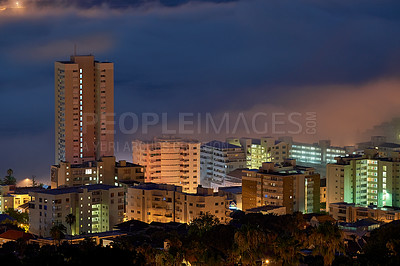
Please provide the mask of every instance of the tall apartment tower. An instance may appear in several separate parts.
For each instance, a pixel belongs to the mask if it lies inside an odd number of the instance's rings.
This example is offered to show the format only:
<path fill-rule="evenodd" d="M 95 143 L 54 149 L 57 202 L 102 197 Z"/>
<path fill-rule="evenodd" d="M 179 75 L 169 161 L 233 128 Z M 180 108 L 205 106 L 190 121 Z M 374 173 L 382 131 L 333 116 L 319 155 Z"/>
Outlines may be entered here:
<path fill-rule="evenodd" d="M 107 63 L 95 61 L 94 56 L 77 56 L 75 55 L 70 57 L 70 61 L 63 61 L 55 62 L 55 163 L 58 164 L 63 161 L 78 164 L 88 161 L 98 160 L 103 156 L 114 156 L 114 84 L 113 63 Z"/>

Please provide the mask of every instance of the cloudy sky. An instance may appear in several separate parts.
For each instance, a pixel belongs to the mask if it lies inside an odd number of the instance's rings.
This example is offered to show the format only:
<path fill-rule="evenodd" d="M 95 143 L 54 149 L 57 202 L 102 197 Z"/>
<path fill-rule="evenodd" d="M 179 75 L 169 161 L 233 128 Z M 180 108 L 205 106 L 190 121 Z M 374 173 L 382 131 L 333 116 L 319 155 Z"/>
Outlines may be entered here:
<path fill-rule="evenodd" d="M 228 112 L 232 118 L 243 112 L 248 117 L 256 113 L 300 113 L 315 112 L 317 116 L 317 133 L 311 136 L 303 133 L 294 136 L 295 139 L 307 141 L 329 138 L 337 145 L 351 145 L 357 140 L 357 134 L 375 125 L 399 115 L 400 105 L 400 1 L 344 0 L 249 0 L 227 1 L 219 0 L 199 1 L 182 0 L 54 1 L 18 1 L 24 9 L 10 8 L 16 6 L 16 1 L 0 1 L 0 13 L 0 176 L 5 175 L 7 168 L 13 168 L 17 178 L 24 178 L 35 174 L 42 180 L 48 180 L 50 166 L 54 161 L 54 61 L 69 59 L 75 43 L 79 54 L 94 54 L 97 59 L 115 62 L 115 110 L 118 118 L 127 111 L 139 115 L 146 112 L 167 113 L 171 129 L 177 125 L 178 113 L 211 114 L 217 118 Z M 118 130 L 116 141 L 127 142 L 139 136 L 123 134 Z M 207 135 L 201 131 L 195 137 L 203 140 L 225 136 Z M 131 159 L 129 152 L 118 151 L 119 158 Z M 155 128 L 149 135 L 158 135 Z M 258 136 L 253 130 L 249 135 Z"/>

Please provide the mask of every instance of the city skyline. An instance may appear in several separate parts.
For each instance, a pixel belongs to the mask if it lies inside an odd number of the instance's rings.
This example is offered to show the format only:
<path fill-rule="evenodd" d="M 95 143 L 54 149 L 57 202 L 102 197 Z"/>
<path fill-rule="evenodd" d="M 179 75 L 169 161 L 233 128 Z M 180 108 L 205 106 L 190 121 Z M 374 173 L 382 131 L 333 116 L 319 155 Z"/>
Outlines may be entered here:
<path fill-rule="evenodd" d="M 397 95 L 398 64 L 396 43 L 398 18 L 395 11 L 399 5 L 392 0 L 378 7 L 368 0 L 364 9 L 358 9 L 356 4 L 343 5 L 334 0 L 320 5 L 311 1 L 285 2 L 281 6 L 263 1 L 228 1 L 218 4 L 206 1 L 169 7 L 161 5 L 133 6 L 125 10 L 116 7 L 80 6 L 62 10 L 56 6 L 42 6 L 25 8 L 23 12 L 1 11 L 2 34 L 9 37 L 2 45 L 1 68 L 5 70 L 0 75 L 3 102 L 1 111 L 8 114 L 2 122 L 0 146 L 4 149 L 1 159 L 0 172 L 12 167 L 18 180 L 35 175 L 46 181 L 50 175 L 47 165 L 53 163 L 54 128 L 52 115 L 53 83 L 52 63 L 72 55 L 75 43 L 79 54 L 95 54 L 99 59 L 115 62 L 115 109 L 118 118 L 127 111 L 140 115 L 145 112 L 168 113 L 173 129 L 179 112 L 210 113 L 217 119 L 226 112 L 234 116 L 241 112 L 251 114 L 261 110 L 266 113 L 279 112 L 317 112 L 318 131 L 316 136 L 294 135 L 294 140 L 314 142 L 318 139 L 331 139 L 334 145 L 354 144 L 356 134 L 394 117 L 399 106 L 394 97 L 387 99 L 386 94 Z M 125 143 L 144 136 L 127 136 L 116 131 L 116 140 Z M 23 167 L 17 165 L 22 153 L 30 158 Z M 130 152 L 116 154 L 119 159 L 131 160 Z M 300 10 L 285 15 L 284 11 L 289 5 Z M 203 141 L 215 139 L 200 134 L 196 138 Z M 364 64 L 363 53 L 369 54 L 369 64 Z M 233 136 L 229 135 L 219 138 L 248 136 L 241 132 Z M 372 104 L 381 105 L 376 111 L 367 107 Z M 357 49 L 359 43 L 370 43 L 361 50 Z M 146 139 L 159 135 L 155 129 Z M 119 24 L 118 30 L 110 26 L 110 22 Z M 37 149 L 42 151 L 41 156 L 34 156 Z M 26 37 L 23 32 L 36 32 Z M 26 98 L 21 106 L 19 98 Z M 328 30 L 323 30 L 316 25 L 322 25 Z M 166 23 L 153 23 L 158 19 Z M 292 24 L 293 20 L 299 21 L 298 25 Z M 27 79 L 20 79 L 22 72 Z"/>

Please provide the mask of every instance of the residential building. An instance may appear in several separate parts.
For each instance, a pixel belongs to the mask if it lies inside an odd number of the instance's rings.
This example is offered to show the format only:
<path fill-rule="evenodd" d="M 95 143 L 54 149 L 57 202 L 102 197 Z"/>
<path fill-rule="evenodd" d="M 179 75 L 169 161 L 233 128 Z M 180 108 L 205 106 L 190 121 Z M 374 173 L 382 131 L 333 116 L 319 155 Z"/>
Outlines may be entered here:
<path fill-rule="evenodd" d="M 387 223 L 391 222 L 395 220 L 400 220 L 400 209 L 392 208 L 381 208 L 371 205 L 366 207 L 357 205 L 353 203 L 338 202 L 330 204 L 329 209 L 329 214 L 335 219 L 340 222 L 345 222 L 349 223 L 356 222 L 363 219 L 373 219 L 379 222 L 383 222 Z"/>
<path fill-rule="evenodd" d="M 95 233 L 108 231 L 112 229 L 114 225 L 122 222 L 124 217 L 124 188 L 101 184 L 76 187 L 59 188 L 29 193 L 32 198 L 29 208 L 30 232 L 36 235 L 46 237 L 50 236 L 50 230 L 54 225 L 63 224 L 67 229 L 67 234 Z M 77 218 L 71 228 L 65 221 L 66 215 L 72 214 Z"/>
<path fill-rule="evenodd" d="M 118 186 L 121 181 L 133 181 L 144 182 L 144 168 L 143 166 L 127 162 L 123 160 L 116 163 L 114 155 L 109 157 L 103 157 L 99 160 L 95 161 L 90 161 L 79 164 L 73 164 L 69 162 L 61 162 L 57 165 L 51 166 L 51 188 L 76 186 L 94 184 L 105 184 Z"/>
<path fill-rule="evenodd" d="M 15 210 L 19 210 L 30 201 L 31 198 L 28 192 L 44 190 L 40 187 L 23 187 L 21 188 L 14 185 L 0 185 L 0 213 L 4 213 L 6 210 L 10 208 Z"/>
<path fill-rule="evenodd" d="M 200 181 L 200 142 L 193 140 L 184 140 L 179 138 L 167 137 L 157 138 L 152 141 L 141 141 L 139 140 L 133 141 L 133 162 L 145 166 L 145 176 L 146 182 L 169 184 L 183 187 L 183 191 L 187 193 L 195 193 Z"/>
<path fill-rule="evenodd" d="M 327 209 L 329 209 L 329 204 L 339 202 L 355 203 L 357 205 L 363 206 L 374 205 L 378 207 L 383 207 L 387 206 L 400 207 L 400 158 L 399 153 L 393 155 L 393 157 L 380 157 L 379 152 L 374 149 L 367 149 L 364 155 L 354 155 L 343 157 L 338 157 L 336 163 L 327 165 Z"/>
<path fill-rule="evenodd" d="M 227 197 L 214 192 L 210 189 L 199 187 L 197 189 L 197 193 L 185 193 L 181 186 L 177 186 L 165 184 L 146 183 L 130 187 L 127 192 L 127 205 L 126 209 L 128 219 L 133 219 L 148 223 L 155 222 L 160 222 L 164 223 L 173 222 L 188 223 L 204 214 L 209 213 L 217 217 L 223 223 L 227 222 L 228 218 Z"/>
<path fill-rule="evenodd" d="M 217 191 L 219 187 L 224 186 L 224 181 L 229 173 L 236 169 L 241 168 L 246 168 L 247 162 L 246 157 L 243 150 L 240 146 L 235 145 L 224 142 L 214 140 L 205 144 L 201 146 L 201 161 L 200 168 L 201 184 L 206 187 L 210 187 Z"/>
<path fill-rule="evenodd" d="M 273 163 L 264 163 L 262 167 L 258 170 L 244 170 L 244 174 L 242 182 L 242 200 L 243 210 L 250 209 L 267 205 L 286 207 L 286 212 L 289 214 L 298 211 L 305 213 L 318 212 L 320 208 L 320 175 L 314 172 L 314 168 L 309 167 L 297 166 L 295 160 L 287 160 L 281 165 L 277 165 Z"/>
<path fill-rule="evenodd" d="M 104 156 L 114 156 L 114 82 L 113 63 L 96 61 L 92 55 L 84 56 L 72 55 L 69 61 L 61 61 L 55 62 L 55 163 L 68 162 L 75 164 L 80 164 L 84 162 L 97 160 Z"/>
<path fill-rule="evenodd" d="M 278 139 L 288 144 L 290 148 L 289 154 L 289 158 L 294 159 L 300 164 L 311 167 L 315 168 L 318 173 L 324 178 L 326 175 L 326 164 L 336 162 L 335 157 L 341 156 L 345 156 L 348 152 L 345 147 L 332 146 L 330 140 L 321 140 L 317 143 L 307 143 L 295 142 L 292 137 L 282 137 Z"/>

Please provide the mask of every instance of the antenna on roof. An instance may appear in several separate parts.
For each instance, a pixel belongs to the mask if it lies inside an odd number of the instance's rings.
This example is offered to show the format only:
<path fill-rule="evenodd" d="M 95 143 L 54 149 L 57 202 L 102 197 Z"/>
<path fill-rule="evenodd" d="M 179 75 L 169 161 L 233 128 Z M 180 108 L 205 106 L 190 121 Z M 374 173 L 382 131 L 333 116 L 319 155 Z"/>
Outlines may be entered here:
<path fill-rule="evenodd" d="M 76 56 L 77 46 L 75 42 L 74 47 L 74 56 Z"/>

